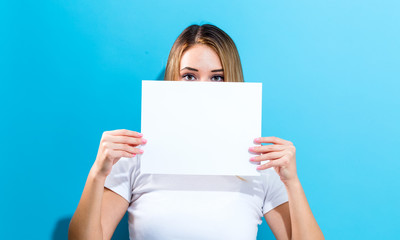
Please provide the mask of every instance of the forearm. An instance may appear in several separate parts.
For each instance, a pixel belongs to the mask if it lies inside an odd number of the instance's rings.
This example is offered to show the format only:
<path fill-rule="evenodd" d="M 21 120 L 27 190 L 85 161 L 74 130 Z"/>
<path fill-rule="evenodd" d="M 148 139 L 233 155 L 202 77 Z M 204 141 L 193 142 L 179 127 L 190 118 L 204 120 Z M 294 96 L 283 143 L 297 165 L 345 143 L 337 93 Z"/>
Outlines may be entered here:
<path fill-rule="evenodd" d="M 103 194 L 104 190 L 104 186 L 105 178 L 100 176 L 96 174 L 96 171 L 92 168 L 88 176 L 80 201 L 74 215 L 73 216 L 70 223 L 68 235 L 68 239 L 72 240 L 87 239 L 103 239 L 103 233 L 101 223 L 101 207 Z"/>
<path fill-rule="evenodd" d="M 297 177 L 296 179 L 292 181 L 285 184 L 288 195 L 289 201 L 290 217 L 291 219 L 292 237 L 293 240 L 301 240 L 305 239 L 309 240 L 318 239 L 325 239 L 313 215 L 307 200 L 303 189 Z"/>

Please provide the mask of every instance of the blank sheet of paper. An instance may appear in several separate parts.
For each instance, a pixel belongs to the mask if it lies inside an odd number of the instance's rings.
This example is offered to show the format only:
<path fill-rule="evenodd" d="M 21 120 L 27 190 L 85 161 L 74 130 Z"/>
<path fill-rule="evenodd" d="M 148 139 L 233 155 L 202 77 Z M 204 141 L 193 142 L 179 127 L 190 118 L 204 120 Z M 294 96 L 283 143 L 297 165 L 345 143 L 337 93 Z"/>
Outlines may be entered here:
<path fill-rule="evenodd" d="M 155 81 L 142 81 L 142 102 L 141 131 L 148 142 L 140 148 L 145 151 L 140 157 L 142 173 L 171 174 L 220 175 L 231 175 L 250 176 L 259 175 L 255 165 L 248 160 L 253 154 L 248 151 L 249 147 L 254 146 L 254 138 L 261 136 L 262 96 L 262 83 L 222 82 Z"/>

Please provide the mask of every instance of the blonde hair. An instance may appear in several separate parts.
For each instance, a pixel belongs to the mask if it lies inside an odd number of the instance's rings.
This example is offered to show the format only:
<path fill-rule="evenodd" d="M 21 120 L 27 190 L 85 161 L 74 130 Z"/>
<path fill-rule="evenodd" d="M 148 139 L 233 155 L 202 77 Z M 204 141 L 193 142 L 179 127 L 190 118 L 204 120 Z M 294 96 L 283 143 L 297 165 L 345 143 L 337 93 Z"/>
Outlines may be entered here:
<path fill-rule="evenodd" d="M 192 25 L 188 27 L 178 36 L 171 49 L 168 59 L 164 77 L 164 80 L 171 80 L 175 81 L 179 79 L 180 71 L 179 71 L 181 56 L 182 58 L 183 53 L 191 47 L 197 44 L 203 44 L 213 49 L 219 57 L 224 71 L 224 81 L 231 82 L 244 82 L 243 73 L 240 58 L 236 46 L 233 41 L 224 31 L 213 25 L 207 24 L 202 25 Z"/>

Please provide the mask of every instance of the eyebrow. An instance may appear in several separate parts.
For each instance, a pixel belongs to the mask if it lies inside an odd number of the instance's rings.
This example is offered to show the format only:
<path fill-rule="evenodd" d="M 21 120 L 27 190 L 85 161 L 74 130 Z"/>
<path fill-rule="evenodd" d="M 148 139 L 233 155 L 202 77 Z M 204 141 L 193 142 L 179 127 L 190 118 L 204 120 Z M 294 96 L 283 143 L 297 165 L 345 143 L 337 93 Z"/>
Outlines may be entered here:
<path fill-rule="evenodd" d="M 198 69 L 193 68 L 189 67 L 185 67 L 181 69 L 181 71 L 187 69 L 189 70 L 198 72 Z M 223 72 L 223 69 L 215 69 L 217 70 L 213 70 L 210 72 Z"/>

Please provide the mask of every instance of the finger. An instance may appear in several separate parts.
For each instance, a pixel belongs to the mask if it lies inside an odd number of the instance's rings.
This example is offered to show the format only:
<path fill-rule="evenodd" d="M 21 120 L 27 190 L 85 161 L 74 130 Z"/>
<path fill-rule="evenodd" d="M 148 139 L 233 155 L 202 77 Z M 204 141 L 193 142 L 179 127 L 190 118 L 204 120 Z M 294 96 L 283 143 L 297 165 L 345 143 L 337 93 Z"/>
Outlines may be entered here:
<path fill-rule="evenodd" d="M 288 161 L 287 160 L 285 157 L 283 157 L 273 161 L 269 161 L 269 162 L 258 166 L 257 169 L 258 170 L 263 170 L 273 167 L 279 167 L 286 166 Z"/>
<path fill-rule="evenodd" d="M 131 137 L 125 136 L 116 136 L 112 135 L 114 136 L 109 136 L 109 141 L 113 142 L 114 143 L 120 143 L 127 144 L 135 146 L 142 144 L 144 144 L 148 141 L 146 139 L 142 138 Z"/>
<path fill-rule="evenodd" d="M 116 158 L 126 157 L 127 158 L 135 157 L 136 155 L 137 154 L 127 152 L 122 150 L 113 150 L 114 152 L 113 156 Z"/>
<path fill-rule="evenodd" d="M 252 152 L 260 153 L 264 153 L 276 151 L 282 151 L 286 149 L 288 147 L 285 145 L 260 145 L 258 146 L 251 147 L 248 149 Z"/>
<path fill-rule="evenodd" d="M 253 140 L 255 141 L 253 142 L 258 143 L 270 143 L 286 145 L 292 145 L 292 142 L 276 137 L 260 137 Z"/>
<path fill-rule="evenodd" d="M 140 154 L 144 152 L 142 149 L 139 149 L 131 146 L 127 144 L 111 143 L 109 144 L 110 148 L 114 150 L 121 150 L 134 154 Z"/>
<path fill-rule="evenodd" d="M 111 135 L 128 136 L 132 137 L 136 137 L 138 138 L 143 136 L 143 134 L 137 132 L 124 129 L 120 129 L 118 130 L 109 131 L 105 132 Z"/>
<path fill-rule="evenodd" d="M 255 162 L 257 162 L 269 160 L 275 160 L 280 158 L 284 156 L 285 154 L 284 150 L 279 152 L 272 152 L 264 154 L 250 158 L 250 161 Z"/>
<path fill-rule="evenodd" d="M 122 151 L 118 150 L 113 150 L 111 151 L 109 156 L 113 159 L 113 165 L 117 163 L 122 157 L 128 158 L 132 158 L 136 156 L 136 154 L 129 153 L 121 150 Z"/>

